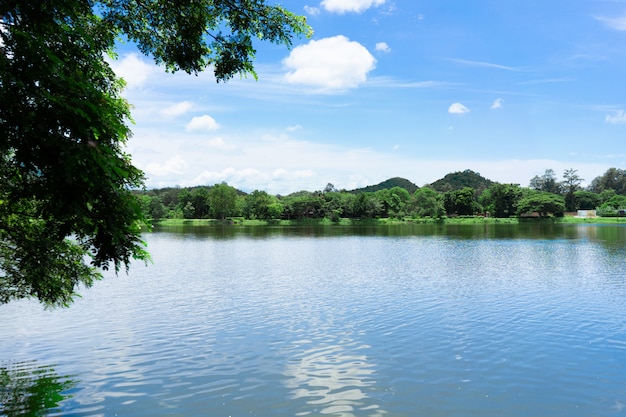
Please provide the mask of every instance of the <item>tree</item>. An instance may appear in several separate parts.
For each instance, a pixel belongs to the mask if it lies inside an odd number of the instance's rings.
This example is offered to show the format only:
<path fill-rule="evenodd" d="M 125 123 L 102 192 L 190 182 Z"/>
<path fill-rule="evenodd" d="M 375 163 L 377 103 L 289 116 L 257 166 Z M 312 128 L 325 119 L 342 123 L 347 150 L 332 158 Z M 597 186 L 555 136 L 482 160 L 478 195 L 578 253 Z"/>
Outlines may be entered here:
<path fill-rule="evenodd" d="M 236 189 L 224 183 L 214 185 L 210 190 L 208 197 L 209 199 L 211 212 L 214 218 L 218 218 L 224 220 L 228 217 L 236 214 L 237 204 L 237 193 Z"/>
<path fill-rule="evenodd" d="M 580 176 L 577 175 L 577 170 L 573 169 L 568 169 L 564 171 L 563 176 L 564 180 L 562 184 L 562 189 L 565 195 L 566 207 L 566 211 L 572 211 L 576 210 L 576 203 L 575 192 L 580 190 L 580 185 L 583 180 Z"/>
<path fill-rule="evenodd" d="M 338 191 L 332 183 L 328 183 L 324 189 L 323 192 L 324 194 L 333 192 L 337 192 Z"/>
<path fill-rule="evenodd" d="M 333 221 L 338 222 L 343 217 L 351 217 L 355 198 L 356 200 L 356 195 L 345 192 L 329 192 L 324 194 L 325 203 L 324 206 L 325 217 L 329 218 Z"/>
<path fill-rule="evenodd" d="M 515 215 L 517 212 L 517 206 L 523 194 L 521 188 L 516 184 L 502 184 L 496 183 L 489 187 L 481 196 L 481 202 L 486 210 L 489 211 L 492 216 L 499 218 L 506 218 Z"/>
<path fill-rule="evenodd" d="M 154 196 L 150 199 L 148 210 L 148 214 L 152 219 L 157 220 L 164 218 L 167 214 L 166 209 L 162 201 L 160 196 Z"/>
<path fill-rule="evenodd" d="M 445 212 L 443 201 L 443 196 L 436 191 L 428 187 L 422 187 L 413 193 L 412 205 L 415 216 L 420 217 L 426 217 L 441 218 Z"/>
<path fill-rule="evenodd" d="M 537 191 L 549 192 L 550 193 L 559 194 L 561 185 L 557 180 L 554 170 L 550 169 L 546 169 L 542 176 L 536 176 L 531 179 L 529 184 L 531 188 Z"/>
<path fill-rule="evenodd" d="M 576 209 L 589 210 L 593 210 L 601 204 L 600 196 L 598 194 L 582 190 L 574 192 L 575 205 Z"/>
<path fill-rule="evenodd" d="M 190 198 L 194 208 L 194 218 L 199 219 L 208 217 L 210 211 L 209 202 L 209 190 L 205 187 L 198 187 L 193 189 L 190 193 Z"/>
<path fill-rule="evenodd" d="M 383 213 L 383 204 L 376 195 L 377 193 L 364 192 L 357 195 L 353 202 L 353 206 L 352 211 L 354 215 L 359 218 L 374 218 L 378 216 Z"/>
<path fill-rule="evenodd" d="M 615 168 L 609 168 L 603 175 L 595 178 L 591 183 L 588 190 L 599 194 L 607 190 L 612 190 L 621 195 L 626 195 L 626 170 Z"/>
<path fill-rule="evenodd" d="M 0 179 L 0 304 L 16 299 L 35 297 L 48 306 L 68 306 L 81 285 L 88 286 L 101 277 L 100 269 L 127 267 L 132 259 L 148 260 L 148 255 L 140 236 L 140 226 L 145 220 L 139 200 L 129 191 L 143 186 L 143 173 L 133 165 L 123 148 L 130 135 L 130 105 L 120 96 L 124 83 L 116 77 L 105 59 L 105 55 L 113 56 L 116 38 L 124 35 L 169 71 L 182 70 L 192 74 L 213 67 L 217 81 L 225 81 L 237 74 L 255 74 L 252 64 L 254 38 L 291 45 L 292 35 L 311 34 L 304 19 L 278 6 L 270 6 L 263 0 L 177 2 L 125 0 L 62 0 L 38 2 L 17 0 L 0 2 Z"/>
<path fill-rule="evenodd" d="M 447 214 L 466 215 L 472 215 L 479 210 L 477 202 L 474 199 L 474 190 L 469 187 L 465 187 L 459 190 L 452 190 L 444 193 L 444 205 Z"/>
<path fill-rule="evenodd" d="M 257 219 L 270 220 L 279 218 L 282 215 L 283 207 L 275 196 L 270 195 L 264 191 L 255 190 L 245 197 L 243 212 L 245 217 L 249 219 Z"/>
<path fill-rule="evenodd" d="M 565 202 L 562 196 L 547 192 L 534 192 L 522 198 L 518 204 L 518 214 L 520 215 L 532 213 L 537 213 L 541 217 L 552 215 L 559 217 L 563 216 L 565 209 Z"/>

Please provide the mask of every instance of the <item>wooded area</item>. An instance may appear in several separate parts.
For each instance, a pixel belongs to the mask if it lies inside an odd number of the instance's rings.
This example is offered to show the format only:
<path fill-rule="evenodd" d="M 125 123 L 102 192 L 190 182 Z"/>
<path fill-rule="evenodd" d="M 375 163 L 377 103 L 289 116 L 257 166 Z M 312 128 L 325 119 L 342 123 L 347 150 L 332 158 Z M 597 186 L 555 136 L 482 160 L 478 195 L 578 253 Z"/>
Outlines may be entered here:
<path fill-rule="evenodd" d="M 418 218 L 427 217 L 436 218 L 479 215 L 502 218 L 533 215 L 540 217 L 553 216 L 558 217 L 577 210 L 596 210 L 599 216 L 619 216 L 626 207 L 626 171 L 611 167 L 606 173 L 596 178 L 585 188 L 581 187 L 582 180 L 574 169 L 565 170 L 560 181 L 553 170 L 547 169 L 543 175 L 532 177 L 528 188 L 515 184 L 503 184 L 492 181 L 471 170 L 451 173 L 439 180 L 421 187 L 404 178 L 392 178 L 376 185 L 353 190 L 337 190 L 333 184 L 329 184 L 321 191 L 302 191 L 283 196 L 270 194 L 261 190 L 245 193 L 225 183 L 185 188 L 165 188 L 137 192 L 143 208 L 151 219 L 156 220 L 169 218 L 190 219 L 221 219 L 239 217 L 264 220 L 322 218 L 338 221 L 342 218 Z"/>

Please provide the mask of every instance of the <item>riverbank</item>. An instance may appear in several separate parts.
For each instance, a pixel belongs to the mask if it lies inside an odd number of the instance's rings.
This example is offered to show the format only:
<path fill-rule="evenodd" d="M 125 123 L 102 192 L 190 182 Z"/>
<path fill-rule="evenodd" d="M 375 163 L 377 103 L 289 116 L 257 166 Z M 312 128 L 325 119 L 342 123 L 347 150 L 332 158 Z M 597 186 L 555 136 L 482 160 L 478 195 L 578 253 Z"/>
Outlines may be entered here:
<path fill-rule="evenodd" d="M 604 217 L 582 218 L 574 216 L 567 216 L 559 218 L 547 218 L 543 219 L 533 218 L 526 219 L 512 218 L 496 218 L 477 216 L 464 216 L 439 219 L 425 218 L 419 218 L 393 219 L 389 218 L 371 219 L 358 219 L 342 218 L 338 222 L 334 222 L 329 219 L 274 220 L 270 221 L 262 220 L 251 220 L 240 218 L 234 218 L 225 220 L 207 219 L 164 219 L 152 222 L 154 226 L 221 226 L 228 225 L 261 226 L 327 225 L 351 226 L 358 225 L 380 225 L 423 224 L 439 223 L 446 224 L 518 224 L 524 222 L 550 222 L 560 224 L 626 224 L 626 217 Z"/>

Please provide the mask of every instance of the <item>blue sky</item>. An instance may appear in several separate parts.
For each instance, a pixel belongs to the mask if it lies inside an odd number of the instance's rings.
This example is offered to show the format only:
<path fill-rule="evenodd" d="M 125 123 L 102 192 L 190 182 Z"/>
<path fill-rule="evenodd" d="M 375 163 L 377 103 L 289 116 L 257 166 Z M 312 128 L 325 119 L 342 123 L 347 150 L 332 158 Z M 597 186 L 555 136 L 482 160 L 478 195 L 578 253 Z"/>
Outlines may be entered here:
<path fill-rule="evenodd" d="M 126 147 L 136 165 L 146 172 L 148 187 L 212 185 L 223 181 L 247 192 L 257 189 L 283 195 L 300 190 L 322 190 L 328 182 L 340 189 L 355 189 L 400 175 L 421 186 L 455 171 L 471 169 L 492 180 L 526 186 L 532 177 L 552 168 L 560 178 L 565 169 L 573 168 L 588 183 L 611 167 L 626 168 L 626 0 L 510 0 L 476 0 L 469 2 L 445 0 L 320 0 L 311 1 L 287 0 L 280 4 L 296 13 L 305 15 L 315 32 L 311 39 L 296 39 L 293 49 L 258 42 L 255 64 L 259 80 L 250 77 L 217 84 L 210 72 L 195 76 L 182 73 L 168 74 L 127 45 L 121 47 L 113 69 L 128 82 L 124 95 L 133 105 L 134 135 Z"/>

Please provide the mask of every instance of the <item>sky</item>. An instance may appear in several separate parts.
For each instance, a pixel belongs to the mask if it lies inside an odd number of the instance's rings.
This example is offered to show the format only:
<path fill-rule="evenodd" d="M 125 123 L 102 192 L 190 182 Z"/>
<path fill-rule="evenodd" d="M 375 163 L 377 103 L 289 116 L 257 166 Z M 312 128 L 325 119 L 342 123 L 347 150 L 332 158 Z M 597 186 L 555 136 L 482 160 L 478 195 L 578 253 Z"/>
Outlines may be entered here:
<path fill-rule="evenodd" d="M 184 73 L 168 74 L 128 43 L 118 48 L 119 58 L 111 66 L 128 84 L 123 94 L 133 106 L 133 135 L 126 147 L 135 165 L 145 172 L 147 188 L 208 185 L 224 182 L 246 192 L 257 190 L 283 195 L 302 190 L 323 190 L 328 183 L 345 190 L 376 184 L 392 177 L 403 177 L 422 187 L 450 173 L 470 169 L 493 181 L 528 186 L 530 179 L 552 168 L 560 179 L 565 169 L 575 169 L 586 185 L 612 167 L 626 169 L 626 0 L 395 0 L 284 0 L 281 4 L 294 13 L 305 15 L 315 34 L 310 38 L 295 38 L 293 48 L 258 42 L 255 66 L 259 78 L 237 77 L 226 83 L 217 83 L 210 70 L 197 76 Z"/>

